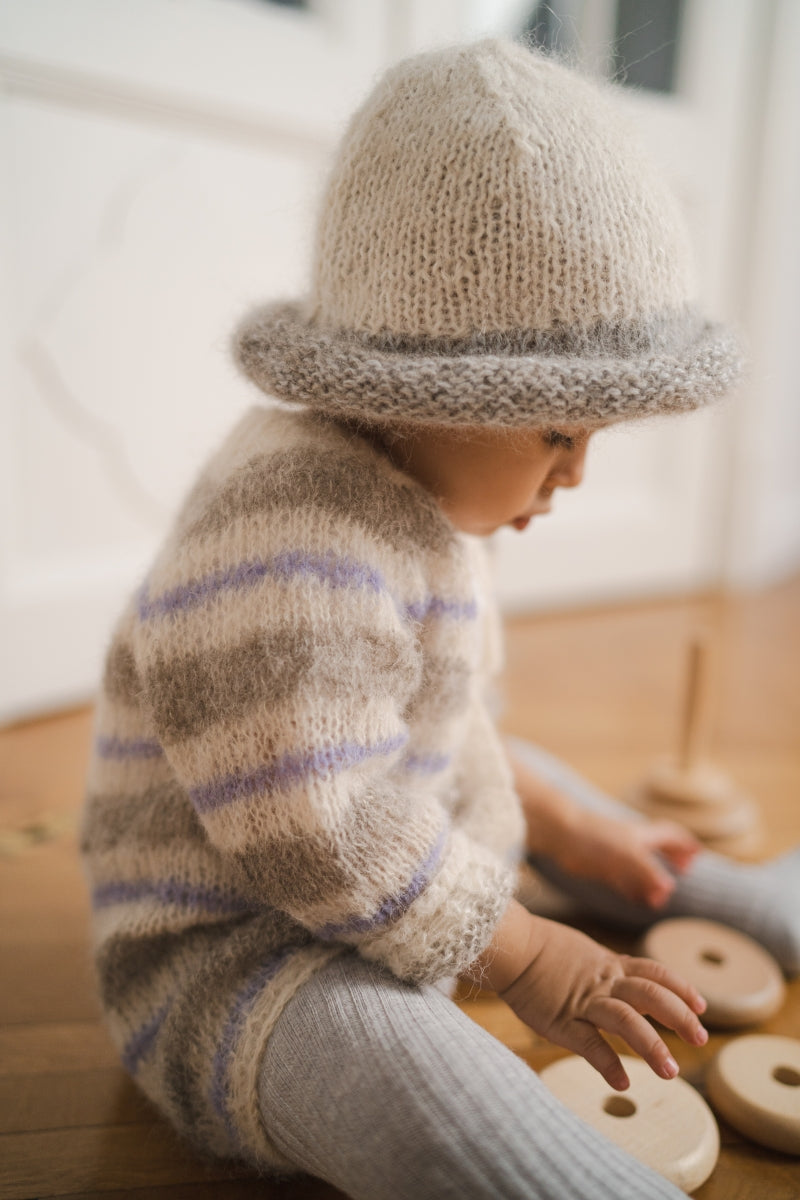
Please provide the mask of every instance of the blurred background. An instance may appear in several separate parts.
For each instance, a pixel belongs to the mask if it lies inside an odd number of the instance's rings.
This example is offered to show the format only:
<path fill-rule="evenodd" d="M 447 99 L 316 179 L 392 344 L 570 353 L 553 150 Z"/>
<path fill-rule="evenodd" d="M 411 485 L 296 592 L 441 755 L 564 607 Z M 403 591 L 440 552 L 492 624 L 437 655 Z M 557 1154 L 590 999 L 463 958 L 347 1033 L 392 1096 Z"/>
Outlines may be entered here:
<path fill-rule="evenodd" d="M 520 535 L 497 536 L 498 586 L 506 612 L 527 612 L 720 590 L 763 589 L 800 570 L 800 71 L 800 4 L 793 0 L 324 0 L 0 0 L 0 215 L 0 722 L 83 702 L 94 692 L 112 621 L 141 575 L 200 463 L 258 394 L 237 375 L 228 358 L 228 331 L 250 303 L 305 292 L 317 198 L 344 120 L 386 65 L 414 51 L 485 34 L 524 36 L 621 82 L 631 118 L 670 178 L 685 211 L 695 244 L 701 302 L 711 315 L 739 325 L 749 345 L 751 374 L 735 398 L 709 412 L 605 432 L 594 443 L 583 488 L 560 496 L 553 516 Z"/>

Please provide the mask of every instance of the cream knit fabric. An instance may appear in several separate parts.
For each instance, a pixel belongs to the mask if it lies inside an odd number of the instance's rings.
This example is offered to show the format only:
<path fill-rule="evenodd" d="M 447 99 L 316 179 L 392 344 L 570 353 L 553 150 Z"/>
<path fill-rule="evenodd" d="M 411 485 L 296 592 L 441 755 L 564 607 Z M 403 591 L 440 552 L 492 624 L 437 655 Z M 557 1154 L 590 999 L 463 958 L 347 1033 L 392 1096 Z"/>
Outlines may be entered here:
<path fill-rule="evenodd" d="M 659 411 L 691 409 L 712 399 L 735 381 L 740 365 L 734 338 L 696 312 L 688 239 L 677 207 L 620 117 L 611 86 L 599 84 L 511 41 L 490 40 L 412 57 L 388 71 L 349 123 L 320 210 L 310 294 L 304 303 L 271 304 L 248 316 L 238 334 L 240 364 L 260 386 L 282 398 L 369 420 L 407 420 L 470 424 L 539 425 L 555 420 L 592 426 Z"/>
<path fill-rule="evenodd" d="M 149 575 L 120 621 L 108 655 L 84 820 L 83 845 L 91 884 L 99 986 L 110 1029 L 127 1068 L 179 1129 L 209 1150 L 282 1166 L 258 1121 L 257 1081 L 261 1054 L 282 1006 L 311 973 L 350 946 L 411 982 L 437 981 L 461 972 L 487 945 L 512 893 L 523 837 L 522 819 L 503 755 L 481 699 L 490 615 L 482 589 L 478 543 L 456 533 L 427 492 L 395 470 L 380 452 L 313 416 L 254 409 L 203 472 Z"/>

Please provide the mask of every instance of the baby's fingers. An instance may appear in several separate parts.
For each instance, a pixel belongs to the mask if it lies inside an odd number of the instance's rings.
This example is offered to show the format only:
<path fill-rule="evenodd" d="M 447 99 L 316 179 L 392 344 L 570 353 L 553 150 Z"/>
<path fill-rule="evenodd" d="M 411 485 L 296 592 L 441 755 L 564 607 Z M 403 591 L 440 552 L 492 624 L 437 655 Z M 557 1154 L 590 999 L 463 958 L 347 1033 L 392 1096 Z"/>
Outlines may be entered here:
<path fill-rule="evenodd" d="M 617 981 L 613 990 L 614 998 L 623 1002 L 640 1014 L 653 1017 L 667 1028 L 673 1030 L 688 1044 L 704 1045 L 708 1039 L 708 1035 L 696 1015 L 685 1001 L 671 989 L 651 979 L 636 977 L 627 977 Z"/>
<path fill-rule="evenodd" d="M 559 1035 L 549 1034 L 553 1040 L 583 1057 L 597 1070 L 611 1087 L 619 1091 L 627 1089 L 630 1085 L 630 1081 L 618 1055 L 599 1033 L 595 1027 L 587 1021 L 574 1020 L 569 1022 Z"/>
<path fill-rule="evenodd" d="M 666 858 L 674 869 L 681 873 L 688 869 L 701 848 L 700 843 L 688 829 L 669 821 L 656 821 L 642 827 L 641 837 L 642 843 L 648 849 L 659 853 Z"/>
<path fill-rule="evenodd" d="M 606 997 L 592 1013 L 592 1019 L 604 1030 L 619 1036 L 637 1053 L 644 1059 L 655 1073 L 666 1079 L 675 1078 L 679 1069 L 668 1048 L 652 1025 L 632 1006 L 621 999 L 615 999 Z"/>
<path fill-rule="evenodd" d="M 705 1011 L 706 1002 L 697 990 L 682 977 L 660 963 L 648 958 L 637 958 L 621 955 L 621 961 L 627 978 L 638 978 L 651 981 L 670 991 L 680 998 L 694 1013 L 699 1014 Z"/>

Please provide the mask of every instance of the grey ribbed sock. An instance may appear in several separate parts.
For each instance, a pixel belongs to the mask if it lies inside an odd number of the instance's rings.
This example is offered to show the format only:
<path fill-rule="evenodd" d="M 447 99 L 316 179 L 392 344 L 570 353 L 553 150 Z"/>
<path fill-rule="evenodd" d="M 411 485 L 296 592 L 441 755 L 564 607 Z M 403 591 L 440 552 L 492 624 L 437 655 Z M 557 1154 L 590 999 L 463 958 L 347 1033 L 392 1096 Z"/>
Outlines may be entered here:
<path fill-rule="evenodd" d="M 700 853 L 686 874 L 676 876 L 676 888 L 666 906 L 658 910 L 629 902 L 604 885 L 577 879 L 560 870 L 552 861 L 538 855 L 530 858 L 533 868 L 594 916 L 634 929 L 642 929 L 664 917 L 699 916 L 731 925 L 755 938 L 773 955 L 788 974 L 800 973 L 800 847 L 764 864 L 743 864 L 708 851 Z M 556 758 L 532 744 L 514 740 L 514 750 L 537 774 L 567 792 L 575 802 L 591 810 L 630 820 L 641 820 L 640 815 L 604 794 Z"/>
<path fill-rule="evenodd" d="M 282 1152 L 302 1170 L 330 1182 L 355 1200 L 645 1200 L 684 1200 L 682 1192 L 593 1131 L 555 1100 L 528 1066 L 433 987 L 411 987 L 349 953 L 314 975 L 287 1004 L 269 1041 L 260 1079 L 261 1112 L 267 1131 Z"/>

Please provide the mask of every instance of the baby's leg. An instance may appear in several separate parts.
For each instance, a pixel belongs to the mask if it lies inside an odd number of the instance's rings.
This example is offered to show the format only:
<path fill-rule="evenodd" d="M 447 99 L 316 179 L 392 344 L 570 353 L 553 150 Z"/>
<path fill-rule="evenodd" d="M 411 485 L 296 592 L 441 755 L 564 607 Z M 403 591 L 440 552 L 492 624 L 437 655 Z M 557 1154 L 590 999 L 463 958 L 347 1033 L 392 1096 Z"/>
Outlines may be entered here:
<path fill-rule="evenodd" d="M 464 1200 L 598 1200 L 599 1196 L 627 1200 L 679 1200 L 684 1194 L 587 1127 L 555 1100 L 525 1063 L 474 1022 L 436 988 L 406 986 L 381 969 L 349 953 L 317 973 L 287 1004 L 268 1043 L 260 1084 L 261 1113 L 270 1136 L 284 1154 L 304 1171 L 328 1181 L 356 1200 Z"/>
<path fill-rule="evenodd" d="M 593 914 L 630 928 L 641 929 L 661 918 L 694 915 L 723 922 L 741 930 L 762 943 L 790 975 L 800 971 L 800 847 L 779 858 L 763 864 L 742 864 L 714 853 L 701 851 L 686 874 L 676 876 L 676 888 L 667 904 L 659 911 L 627 901 L 605 885 L 577 879 L 560 870 L 551 860 L 537 856 L 530 860 L 537 871 Z M 601 792 L 558 759 L 530 743 L 514 740 L 514 752 L 538 775 L 570 795 L 575 802 L 588 809 L 626 820 L 643 820 L 638 813 Z"/>

